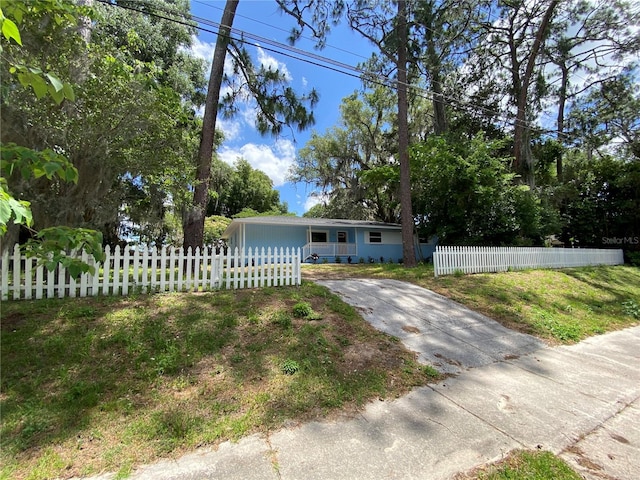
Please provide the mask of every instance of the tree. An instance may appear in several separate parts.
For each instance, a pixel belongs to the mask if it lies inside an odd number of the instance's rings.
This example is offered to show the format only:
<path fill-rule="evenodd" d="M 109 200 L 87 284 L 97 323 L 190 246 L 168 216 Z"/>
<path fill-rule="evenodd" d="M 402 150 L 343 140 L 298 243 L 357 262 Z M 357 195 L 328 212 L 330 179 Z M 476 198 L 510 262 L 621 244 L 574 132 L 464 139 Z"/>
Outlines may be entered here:
<path fill-rule="evenodd" d="M 308 28 L 316 39 L 318 48 L 323 48 L 331 23 L 336 24 L 345 16 L 351 28 L 375 45 L 382 56 L 395 66 L 396 76 L 394 88 L 397 93 L 398 149 L 397 154 L 400 167 L 400 196 L 402 227 L 403 263 L 406 267 L 415 266 L 414 223 L 411 206 L 411 185 L 408 152 L 409 135 L 408 130 L 408 104 L 407 47 L 408 35 L 407 10 L 405 0 L 397 0 L 397 8 L 394 12 L 388 2 L 363 2 L 359 1 L 345 2 L 278 0 L 281 9 L 296 19 L 299 26 L 293 29 L 289 40 L 294 43 L 301 35 L 304 28 Z M 305 19 L 310 14 L 311 20 Z"/>
<path fill-rule="evenodd" d="M 556 195 L 563 221 L 562 238 L 567 245 L 586 247 L 610 247 L 609 239 L 618 239 L 619 243 L 613 243 L 617 248 L 638 249 L 637 239 L 640 235 L 640 161 L 625 162 L 608 155 L 590 158 L 579 152 L 573 152 L 566 160 L 565 182 Z"/>
<path fill-rule="evenodd" d="M 207 215 L 218 215 L 231 217 L 247 207 L 260 213 L 275 210 L 286 213 L 288 207 L 280 202 L 279 192 L 274 189 L 272 180 L 263 172 L 254 168 L 244 159 L 238 158 L 233 167 L 214 157 L 212 164 L 212 170 L 209 194 L 209 202 L 207 208 Z"/>
<path fill-rule="evenodd" d="M 399 196 L 397 171 L 393 180 L 382 175 L 383 169 L 389 166 L 389 161 L 397 152 L 394 128 L 396 121 L 393 96 L 389 90 L 379 86 L 372 91 L 360 95 L 356 93 L 344 98 L 340 107 L 341 115 L 340 124 L 328 130 L 322 135 L 314 132 L 308 142 L 300 151 L 290 175 L 291 181 L 310 183 L 319 191 L 327 203 L 327 211 L 335 218 L 366 219 L 388 222 L 399 222 Z"/>
<path fill-rule="evenodd" d="M 232 220 L 226 217 L 216 215 L 206 217 L 205 222 L 205 230 L 204 243 L 207 247 L 213 245 L 218 246 L 221 240 L 222 235 L 231 222 Z"/>
<path fill-rule="evenodd" d="M 302 130 L 314 123 L 313 114 L 306 107 L 313 108 L 318 99 L 316 92 L 312 90 L 308 95 L 298 96 L 287 84 L 287 78 L 283 73 L 268 67 L 255 68 L 250 56 L 240 40 L 232 39 L 232 26 L 239 0 L 227 0 L 223 14 L 214 52 L 204 113 L 202 133 L 197 162 L 197 168 L 192 205 L 184 214 L 184 248 L 201 246 L 203 239 L 204 218 L 208 200 L 208 188 L 210 177 L 216 121 L 220 103 L 223 107 L 223 112 L 227 117 L 237 113 L 237 98 L 251 96 L 257 104 L 256 125 L 261 134 L 279 134 L 284 126 L 293 125 Z M 234 77 L 225 79 L 223 67 L 228 52 L 233 64 Z M 219 98 L 223 80 L 228 80 L 230 88 L 223 98 Z"/>
<path fill-rule="evenodd" d="M 534 171 L 534 161 L 531 149 L 531 138 L 530 123 L 533 119 L 533 109 L 538 99 L 532 97 L 532 87 L 541 85 L 535 82 L 539 75 L 538 60 L 554 14 L 559 2 L 555 0 L 540 2 L 527 2 L 523 0 L 497 2 L 499 18 L 488 17 L 483 24 L 485 35 L 483 54 L 492 58 L 496 67 L 504 70 L 509 80 L 508 94 L 515 112 L 513 123 L 513 136 L 514 170 L 521 175 L 523 182 L 533 188 L 535 184 Z"/>
<path fill-rule="evenodd" d="M 592 90 L 602 83 L 614 79 L 616 75 L 640 49 L 640 34 L 637 28 L 640 18 L 640 13 L 633 13 L 629 3 L 617 1 L 597 2 L 578 0 L 563 5 L 561 18 L 557 19 L 551 27 L 550 35 L 544 47 L 544 55 L 550 63 L 547 75 L 550 83 L 561 82 L 552 92 L 557 101 L 556 129 L 560 141 L 565 141 L 565 113 L 568 101 Z M 561 179 L 563 172 L 561 154 L 556 161 L 557 176 Z"/>
<path fill-rule="evenodd" d="M 575 100 L 571 107 L 569 115 L 569 134 L 574 140 L 574 144 L 582 147 L 585 151 L 587 158 L 591 159 L 594 152 L 598 152 L 601 157 L 613 148 L 623 158 L 640 161 L 640 89 L 637 82 L 638 72 L 632 70 L 623 72 L 619 76 L 596 85 L 588 94 Z"/>
<path fill-rule="evenodd" d="M 35 64 L 47 65 L 54 62 L 64 80 L 75 81 L 75 103 L 63 102 L 60 106 L 34 101 L 9 78 L 3 75 L 4 91 L 12 94 L 3 97 L 2 117 L 8 120 L 1 125 L 3 140 L 40 149 L 51 147 L 64 153 L 80 173 L 77 185 L 23 181 L 18 178 L 9 179 L 16 191 L 31 198 L 36 222 L 43 226 L 54 224 L 101 229 L 108 243 L 117 243 L 121 225 L 129 222 L 122 213 L 142 219 L 147 212 L 162 212 L 170 196 L 178 202 L 180 191 L 187 188 L 186 178 L 191 169 L 193 139 L 197 124 L 190 109 L 181 98 L 189 92 L 175 90 L 157 66 L 155 60 L 169 68 L 171 58 L 159 58 L 144 63 L 131 53 L 134 49 L 142 56 L 149 57 L 157 51 L 149 41 L 144 46 L 149 55 L 142 55 L 140 46 L 134 48 L 135 38 L 130 32 L 138 26 L 140 14 L 130 13 L 133 17 L 121 22 L 120 29 L 130 29 L 115 42 L 107 33 L 104 22 L 122 20 L 109 14 L 117 6 L 99 6 L 104 15 L 92 24 L 92 34 L 88 36 L 68 35 L 69 29 L 77 29 L 77 19 L 70 24 L 47 21 L 46 13 L 40 18 L 33 16 L 23 25 L 31 46 L 20 53 L 22 58 Z M 162 38 L 166 49 L 178 51 L 191 39 L 188 28 L 185 35 Z M 159 232 L 163 230 L 163 217 L 145 217 L 145 225 L 135 228 Z M 142 193 L 152 193 L 153 207 L 137 198 Z M 163 28 L 170 21 L 155 22 L 155 28 Z M 150 218 L 155 218 L 155 225 L 149 225 Z M 149 241 L 161 240 L 162 235 Z M 122 42 L 129 38 L 132 43 Z"/>
<path fill-rule="evenodd" d="M 223 13 L 212 62 L 204 113 L 202 131 L 198 155 L 192 207 L 186 211 L 184 222 L 184 246 L 185 250 L 190 247 L 194 249 L 203 245 L 205 211 L 208 200 L 208 187 L 210 176 L 219 99 L 223 79 L 224 63 L 228 46 L 231 40 L 231 29 L 239 0 L 227 0 Z"/>
<path fill-rule="evenodd" d="M 481 132 L 469 141 L 448 141 L 442 137 L 431 137 L 426 141 L 412 147 L 411 152 L 415 210 L 418 215 L 420 233 L 427 237 L 437 235 L 441 244 L 508 245 L 523 241 L 524 231 L 530 235 L 526 241 L 540 243 L 543 232 L 538 224 L 538 207 L 527 187 L 514 185 L 514 174 L 510 170 L 511 159 L 501 153 L 504 141 L 487 141 Z"/>
<path fill-rule="evenodd" d="M 66 182 L 77 182 L 79 172 L 64 156 L 50 149 L 38 151 L 12 144 L 0 144 L 0 238 L 7 234 L 7 224 L 13 218 L 14 225 L 24 225 L 30 228 L 33 220 L 29 201 L 15 199 L 10 191 L 7 179 L 19 175 L 22 180 L 45 177 L 50 181 L 57 177 Z M 27 255 L 37 257 L 51 272 L 59 263 L 66 268 L 72 277 L 77 277 L 84 272 L 93 271 L 94 267 L 75 257 L 73 251 L 84 250 L 98 261 L 102 260 L 101 237 L 98 232 L 84 229 L 71 229 L 63 227 L 51 227 L 40 230 L 27 246 Z M 61 82 L 57 76 L 47 71 L 19 61 L 0 44 L 0 52 L 11 75 L 16 75 L 23 87 L 32 87 L 37 99 L 49 97 L 59 105 L 65 98 L 73 101 L 74 95 L 72 87 L 67 83 Z M 47 3 L 37 2 L 31 8 L 42 11 L 61 24 L 77 18 L 74 14 L 81 10 L 54 2 Z M 3 35 L 7 41 L 13 40 L 22 47 L 22 38 L 17 25 L 0 10 L 0 22 Z M 12 2 L 5 6 L 11 14 L 23 20 L 25 14 L 32 14 L 33 10 Z M 3 251 L 11 242 L 4 241 L 2 247 Z"/>

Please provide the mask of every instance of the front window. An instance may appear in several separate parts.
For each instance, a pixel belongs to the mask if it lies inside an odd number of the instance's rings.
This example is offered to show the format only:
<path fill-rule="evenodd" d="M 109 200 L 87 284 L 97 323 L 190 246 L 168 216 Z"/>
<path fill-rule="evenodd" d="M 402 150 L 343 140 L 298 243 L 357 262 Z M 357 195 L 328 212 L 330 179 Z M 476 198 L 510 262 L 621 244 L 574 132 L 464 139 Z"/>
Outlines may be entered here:
<path fill-rule="evenodd" d="M 378 232 L 372 231 L 373 232 L 369 232 L 369 243 L 382 243 L 382 232 Z"/>
<path fill-rule="evenodd" d="M 312 231 L 311 234 L 311 242 L 314 243 L 326 243 L 328 242 L 328 238 L 327 232 L 321 231 Z"/>

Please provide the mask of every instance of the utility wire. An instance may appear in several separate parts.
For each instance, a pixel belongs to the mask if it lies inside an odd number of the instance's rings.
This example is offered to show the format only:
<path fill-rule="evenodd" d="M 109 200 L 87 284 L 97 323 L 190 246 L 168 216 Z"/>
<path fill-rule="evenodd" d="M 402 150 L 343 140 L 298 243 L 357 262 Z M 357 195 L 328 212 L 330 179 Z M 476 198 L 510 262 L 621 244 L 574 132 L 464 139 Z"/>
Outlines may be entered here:
<path fill-rule="evenodd" d="M 377 74 L 373 74 L 357 67 L 317 54 L 300 49 L 236 28 L 231 27 L 230 31 L 241 38 L 237 38 L 230 34 L 226 36 L 230 39 L 299 61 L 388 88 L 397 89 L 398 81 L 392 78 Z M 225 35 L 220 33 L 220 23 L 190 14 L 173 10 L 143 1 L 136 2 L 135 6 L 130 4 L 114 3 L 114 0 L 95 0 L 99 3 L 140 13 L 186 26 L 218 36 Z M 526 127 L 541 134 L 551 134 L 572 138 L 569 134 L 555 130 L 541 128 L 527 121 L 519 121 L 510 119 L 502 113 L 481 105 L 463 102 L 452 96 L 441 94 L 441 98 L 457 105 L 460 110 L 480 110 L 506 123 L 512 123 Z M 405 83 L 406 87 L 412 90 L 416 96 L 429 100 L 433 100 L 434 92 L 428 89 Z M 148 6 L 172 16 L 167 16 L 143 8 L 138 5 Z M 216 30 L 202 27 L 200 23 L 216 28 Z M 267 47 L 255 42 L 262 42 L 272 46 Z M 244 39 L 249 37 L 253 42 L 249 42 Z"/>

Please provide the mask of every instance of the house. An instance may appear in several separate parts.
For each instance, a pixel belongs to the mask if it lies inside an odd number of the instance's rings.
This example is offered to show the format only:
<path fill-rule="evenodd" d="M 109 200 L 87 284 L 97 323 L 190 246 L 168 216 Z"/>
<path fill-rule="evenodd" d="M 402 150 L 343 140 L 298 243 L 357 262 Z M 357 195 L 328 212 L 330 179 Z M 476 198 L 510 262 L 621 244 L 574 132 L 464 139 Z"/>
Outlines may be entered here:
<path fill-rule="evenodd" d="M 302 256 L 305 261 L 310 261 L 314 258 L 331 262 L 347 262 L 350 256 L 352 262 L 398 262 L 403 258 L 402 245 L 401 225 L 369 221 L 281 216 L 264 216 L 234 219 L 221 236 L 232 249 L 251 249 L 290 247 L 302 249 Z M 416 254 L 418 259 L 431 259 L 436 243 L 418 244 L 416 239 Z"/>

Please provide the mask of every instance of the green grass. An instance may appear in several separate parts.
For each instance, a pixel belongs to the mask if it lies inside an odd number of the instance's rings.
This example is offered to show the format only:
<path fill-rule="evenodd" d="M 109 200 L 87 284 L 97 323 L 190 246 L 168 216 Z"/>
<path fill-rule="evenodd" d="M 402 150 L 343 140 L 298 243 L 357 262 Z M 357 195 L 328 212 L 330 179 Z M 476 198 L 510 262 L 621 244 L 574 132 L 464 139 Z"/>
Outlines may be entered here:
<path fill-rule="evenodd" d="M 0 478 L 36 479 L 89 475 L 111 470 L 123 479 L 137 465 L 162 457 L 178 455 L 191 449 L 278 428 L 288 422 L 330 416 L 340 411 L 354 411 L 370 399 L 387 396 L 393 398 L 434 379 L 433 369 L 416 364 L 414 354 L 404 350 L 400 343 L 370 327 L 353 309 L 323 287 L 305 281 L 301 287 L 145 296 L 2 302 L 1 376 Z M 295 306 L 302 303 L 307 317 L 296 317 Z"/>
<path fill-rule="evenodd" d="M 400 265 L 304 265 L 302 278 L 343 278 L 352 277 L 389 278 L 409 281 L 439 293 L 501 322 L 508 327 L 532 334 L 554 343 L 574 343 L 590 336 L 637 325 L 640 321 L 640 268 L 627 266 L 609 266 L 576 268 L 556 270 L 538 270 L 485 274 L 441 276 L 435 279 L 432 266 L 421 265 L 413 269 L 405 269 Z"/>
<path fill-rule="evenodd" d="M 497 463 L 485 466 L 470 473 L 458 475 L 457 480 L 570 480 L 579 480 L 583 478 L 573 470 L 562 460 L 549 452 L 539 451 L 514 451 L 509 454 L 507 458 Z"/>

